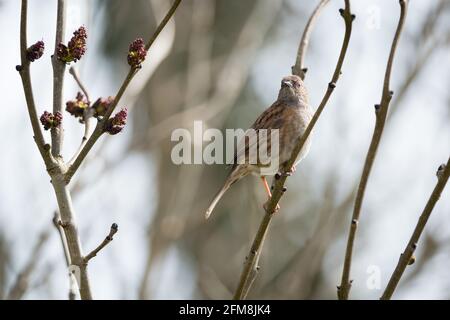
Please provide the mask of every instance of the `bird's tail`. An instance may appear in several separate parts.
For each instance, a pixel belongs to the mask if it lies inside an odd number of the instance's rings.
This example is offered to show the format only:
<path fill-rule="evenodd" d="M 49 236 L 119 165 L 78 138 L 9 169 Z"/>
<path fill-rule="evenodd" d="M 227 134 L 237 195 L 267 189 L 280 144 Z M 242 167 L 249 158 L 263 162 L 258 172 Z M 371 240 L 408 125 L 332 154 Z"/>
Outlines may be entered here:
<path fill-rule="evenodd" d="M 227 180 L 224 185 L 218 192 L 214 198 L 206 211 L 205 216 L 206 219 L 208 219 L 217 204 L 222 197 L 229 188 L 231 185 L 231 184 L 228 179 Z"/>

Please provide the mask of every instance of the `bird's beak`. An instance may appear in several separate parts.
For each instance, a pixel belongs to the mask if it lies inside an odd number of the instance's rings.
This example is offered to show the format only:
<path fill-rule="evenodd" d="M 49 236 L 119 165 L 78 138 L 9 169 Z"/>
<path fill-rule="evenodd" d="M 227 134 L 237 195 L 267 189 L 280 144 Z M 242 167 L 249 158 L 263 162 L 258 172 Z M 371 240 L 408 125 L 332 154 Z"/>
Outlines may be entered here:
<path fill-rule="evenodd" d="M 293 87 L 291 82 L 289 80 L 286 80 L 282 81 L 282 86 L 287 86 L 291 88 Z"/>

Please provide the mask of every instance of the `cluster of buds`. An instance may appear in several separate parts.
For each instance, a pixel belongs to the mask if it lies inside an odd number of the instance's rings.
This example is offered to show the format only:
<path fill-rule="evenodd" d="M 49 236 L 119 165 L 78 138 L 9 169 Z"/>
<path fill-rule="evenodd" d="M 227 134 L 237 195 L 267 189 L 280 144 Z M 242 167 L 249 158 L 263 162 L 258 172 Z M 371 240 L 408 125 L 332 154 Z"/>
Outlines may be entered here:
<path fill-rule="evenodd" d="M 33 62 L 41 57 L 43 57 L 42 56 L 44 52 L 44 43 L 43 41 L 39 41 L 29 47 L 26 52 L 26 57 L 28 61 Z"/>
<path fill-rule="evenodd" d="M 103 98 L 98 98 L 94 103 L 91 108 L 93 109 L 93 116 L 97 118 L 102 117 L 105 115 L 113 101 L 114 101 L 114 97 L 111 97 L 111 96 L 105 99 Z"/>
<path fill-rule="evenodd" d="M 71 100 L 66 102 L 66 111 L 70 113 L 73 117 L 80 118 L 79 120 L 82 124 L 84 121 L 84 117 L 85 111 L 89 107 L 89 103 L 81 92 L 78 92 L 75 100 Z"/>
<path fill-rule="evenodd" d="M 114 135 L 120 133 L 123 129 L 125 127 L 127 118 L 128 112 L 126 108 L 125 108 L 120 111 L 113 116 L 115 117 L 109 118 L 105 126 L 105 132 L 110 133 L 108 134 Z"/>
<path fill-rule="evenodd" d="M 87 35 L 85 27 L 81 26 L 79 29 L 74 32 L 72 37 L 67 46 L 60 42 L 57 47 L 57 58 L 61 61 L 66 62 L 64 63 L 76 62 L 81 59 L 84 54 L 86 50 L 86 43 Z"/>
<path fill-rule="evenodd" d="M 145 59 L 147 52 L 145 48 L 145 44 L 142 38 L 138 38 L 132 42 L 129 47 L 129 51 L 127 57 L 128 64 L 133 68 L 137 69 L 141 67 L 141 64 Z"/>
<path fill-rule="evenodd" d="M 60 112 L 56 112 L 55 115 L 49 112 L 45 111 L 43 111 L 45 112 L 41 115 L 40 120 L 45 130 L 48 130 L 54 128 L 59 128 L 62 122 L 62 118 L 63 118 L 62 114 Z"/>
<path fill-rule="evenodd" d="M 105 116 L 112 105 L 114 101 L 114 97 L 103 98 L 99 98 L 91 105 L 86 99 L 84 95 L 80 92 L 78 92 L 75 100 L 71 100 L 66 103 L 66 111 L 70 113 L 73 117 L 79 118 L 80 123 L 84 123 L 86 119 L 85 117 L 94 117 L 100 120 Z M 105 122 L 105 132 L 114 135 L 122 131 L 126 123 L 128 112 L 129 111 L 125 108 L 119 112 Z"/>

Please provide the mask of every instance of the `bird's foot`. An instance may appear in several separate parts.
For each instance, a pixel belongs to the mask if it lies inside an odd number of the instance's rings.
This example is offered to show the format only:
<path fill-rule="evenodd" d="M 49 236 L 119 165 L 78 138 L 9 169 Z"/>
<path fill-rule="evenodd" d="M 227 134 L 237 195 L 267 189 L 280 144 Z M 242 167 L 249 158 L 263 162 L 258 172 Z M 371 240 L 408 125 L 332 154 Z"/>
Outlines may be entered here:
<path fill-rule="evenodd" d="M 283 170 L 275 174 L 275 179 L 277 180 L 281 178 L 282 177 L 288 177 L 292 175 L 292 174 L 296 172 L 296 167 L 295 165 L 290 168 L 290 169 L 285 171 Z"/>
<path fill-rule="evenodd" d="M 269 210 L 269 206 L 271 199 L 269 198 L 266 203 L 264 203 L 263 207 L 266 212 Z M 278 204 L 277 204 L 273 213 L 273 214 L 277 214 L 280 209 L 280 205 Z"/>

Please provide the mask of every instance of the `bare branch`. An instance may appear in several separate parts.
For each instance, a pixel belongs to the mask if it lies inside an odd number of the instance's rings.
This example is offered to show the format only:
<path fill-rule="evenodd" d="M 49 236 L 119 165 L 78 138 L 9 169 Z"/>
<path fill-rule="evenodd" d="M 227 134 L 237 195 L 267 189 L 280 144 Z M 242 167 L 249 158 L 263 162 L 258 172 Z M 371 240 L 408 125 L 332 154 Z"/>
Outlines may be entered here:
<path fill-rule="evenodd" d="M 352 217 L 350 227 L 345 254 L 345 258 L 341 282 L 337 293 L 340 300 L 347 300 L 351 287 L 350 272 L 352 260 L 352 256 L 354 241 L 361 209 L 365 191 L 372 166 L 374 162 L 377 150 L 380 142 L 386 119 L 388 113 L 388 109 L 393 93 L 390 89 L 390 78 L 396 50 L 403 27 L 407 12 L 408 0 L 400 0 L 400 5 L 401 9 L 399 21 L 391 47 L 390 54 L 388 60 L 384 79 L 383 90 L 380 105 L 375 105 L 376 121 L 375 128 L 366 158 L 361 179 L 359 185 Z"/>
<path fill-rule="evenodd" d="M 87 263 L 94 257 L 105 247 L 113 240 L 113 236 L 118 232 L 118 225 L 115 223 L 114 222 L 111 226 L 109 234 L 106 237 L 100 245 L 86 256 L 84 258 L 84 262 Z"/>
<path fill-rule="evenodd" d="M 267 231 L 278 203 L 286 189 L 284 185 L 288 175 L 282 175 L 275 179 L 273 194 L 266 206 L 266 212 L 255 237 L 249 254 L 245 263 L 238 287 L 233 299 L 243 299 L 246 295 L 254 279 L 254 274 L 258 271 L 257 265 Z M 350 0 L 345 0 L 345 9 L 339 10 L 345 22 L 345 33 L 343 43 L 335 70 L 326 92 L 320 104 L 303 135 L 299 139 L 290 159 L 285 168 L 291 168 L 304 145 L 319 117 L 326 105 L 334 89 L 339 78 L 349 42 L 352 28 L 352 23 L 355 17 L 350 11 Z"/>
<path fill-rule="evenodd" d="M 30 63 L 26 57 L 27 47 L 27 7 L 28 2 L 27 0 L 23 0 L 21 6 L 20 38 L 21 65 L 15 67 L 21 77 L 25 96 L 30 120 L 32 126 L 34 137 L 36 143 L 47 168 L 49 171 L 55 164 L 50 152 L 50 146 L 46 144 L 39 122 L 36 105 L 35 104 L 30 75 Z"/>
<path fill-rule="evenodd" d="M 307 23 L 303 32 L 301 40 L 298 49 L 296 62 L 294 66 L 292 66 L 292 74 L 299 76 L 303 80 L 304 80 L 307 69 L 304 64 L 305 57 L 310 37 L 316 21 L 322 10 L 329 2 L 329 0 L 321 0 L 311 15 Z"/>
<path fill-rule="evenodd" d="M 64 74 L 66 66 L 66 64 L 57 58 L 57 49 L 59 43 L 63 42 L 65 27 L 65 0 L 58 0 L 55 45 L 55 50 L 52 57 L 53 75 L 53 115 L 58 112 L 62 113 L 63 99 Z M 52 155 L 56 157 L 60 156 L 63 142 L 63 123 L 60 127 L 51 129 L 52 147 Z"/>
<path fill-rule="evenodd" d="M 407 266 L 409 265 L 422 233 L 435 205 L 439 199 L 445 187 L 450 175 L 450 156 L 446 164 L 442 164 L 439 168 L 437 172 L 438 181 L 419 219 L 412 235 L 404 251 L 401 255 L 397 265 L 381 298 L 383 300 L 390 300 Z"/>

